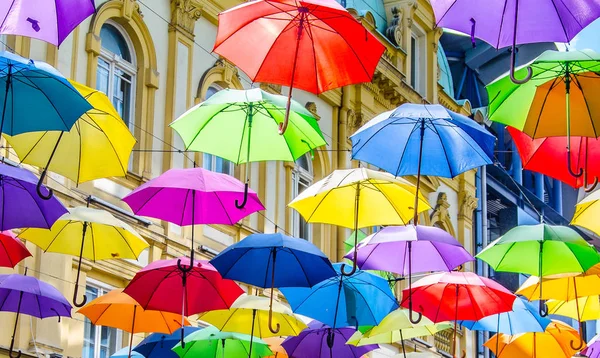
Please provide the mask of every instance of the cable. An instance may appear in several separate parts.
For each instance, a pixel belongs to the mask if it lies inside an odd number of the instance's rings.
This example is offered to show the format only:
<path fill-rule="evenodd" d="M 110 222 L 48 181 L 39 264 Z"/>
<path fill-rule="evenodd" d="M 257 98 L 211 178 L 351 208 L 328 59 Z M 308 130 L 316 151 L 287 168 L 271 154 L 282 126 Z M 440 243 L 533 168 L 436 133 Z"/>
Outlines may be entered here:
<path fill-rule="evenodd" d="M 498 159 L 498 158 L 494 156 L 494 166 L 495 166 L 501 169 L 510 179 L 519 191 L 522 197 L 526 198 L 525 199 L 531 207 L 536 213 L 539 217 L 542 223 L 544 221 L 544 217 L 528 197 L 528 195 L 521 189 L 521 185 L 517 183 L 515 179 L 512 176 L 506 169 Z"/>

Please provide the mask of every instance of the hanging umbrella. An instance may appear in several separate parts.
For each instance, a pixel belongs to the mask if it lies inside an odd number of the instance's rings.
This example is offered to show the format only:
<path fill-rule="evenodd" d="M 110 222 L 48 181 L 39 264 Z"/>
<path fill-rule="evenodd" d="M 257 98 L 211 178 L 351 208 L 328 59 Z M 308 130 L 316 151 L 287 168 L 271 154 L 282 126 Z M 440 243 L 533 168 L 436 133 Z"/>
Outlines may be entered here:
<path fill-rule="evenodd" d="M 296 210 L 310 223 L 322 223 L 342 226 L 355 230 L 354 247 L 358 242 L 358 228 L 382 225 L 405 225 L 412 217 L 413 211 L 423 212 L 431 208 L 422 195 L 417 193 L 414 186 L 401 178 L 395 178 L 390 174 L 363 168 L 356 169 L 336 170 L 326 177 L 305 190 L 288 205 Z M 409 205 L 416 196 L 420 204 L 417 209 Z M 356 256 L 354 256 L 352 271 L 343 275 L 352 275 L 356 270 Z"/>
<path fill-rule="evenodd" d="M 497 49 L 512 45 L 511 54 L 510 79 L 518 84 L 527 82 L 536 73 L 528 66 L 526 75 L 521 81 L 515 77 L 515 68 L 517 48 L 517 44 L 523 44 L 545 42 L 561 42 L 568 43 L 584 28 L 600 16 L 600 1 L 596 0 L 581 1 L 577 0 L 564 0 L 557 2 L 553 0 L 510 2 L 503 0 L 494 0 L 483 3 L 476 0 L 432 0 L 431 4 L 433 8 L 436 20 L 436 26 L 448 28 L 471 35 L 473 46 L 475 46 L 475 37 L 482 39 Z M 518 70 L 519 78 L 523 75 Z"/>
<path fill-rule="evenodd" d="M 238 333 L 226 332 L 221 332 L 214 327 L 210 326 L 201 330 L 188 335 L 185 339 L 185 345 L 179 343 L 172 349 L 181 358 L 194 358 L 198 357 L 207 358 L 259 358 L 269 356 L 273 354 L 266 342 L 256 337 L 252 338 L 247 335 Z M 251 338 L 253 341 L 253 350 L 250 355 L 250 344 Z"/>
<path fill-rule="evenodd" d="M 93 300 L 77 311 L 88 319 L 95 325 L 116 328 L 130 333 L 129 352 L 129 357 L 131 358 L 131 349 L 133 345 L 133 335 L 136 333 L 149 332 L 172 333 L 183 325 L 187 325 L 191 324 L 187 320 L 183 320 L 180 325 L 178 321 L 179 316 L 173 313 L 149 310 L 145 310 L 132 298 L 120 289 L 115 289 Z"/>
<path fill-rule="evenodd" d="M 129 259 L 137 259 L 141 252 L 150 246 L 131 226 L 115 217 L 106 211 L 94 209 L 87 207 L 77 207 L 71 209 L 54 223 L 50 229 L 26 229 L 20 233 L 19 237 L 35 244 L 46 252 L 56 252 L 79 257 L 77 269 L 77 274 L 73 296 L 73 304 L 77 307 L 82 307 L 87 303 L 87 298 L 84 294 L 82 302 L 77 302 L 81 265 L 83 257 L 94 261 L 98 260 L 122 258 Z M 78 238 L 82 238 L 79 244 Z"/>
<path fill-rule="evenodd" d="M 357 347 L 352 345 L 347 345 L 346 342 L 356 331 L 354 328 L 348 327 L 332 328 L 318 321 L 312 321 L 305 330 L 295 337 L 288 337 L 282 344 L 290 358 L 301 358 L 308 357 L 315 358 L 336 357 L 359 358 L 371 351 L 379 348 L 379 346 L 374 344 Z"/>
<path fill-rule="evenodd" d="M 576 319 L 582 322 L 592 320 L 596 320 L 600 319 L 600 304 L 599 300 L 600 298 L 597 294 L 596 296 L 587 296 L 568 301 L 556 300 L 552 299 L 547 301 L 547 305 L 549 314 L 563 316 Z"/>
<path fill-rule="evenodd" d="M 589 244 L 574 230 L 564 226 L 556 226 L 544 224 L 524 225 L 515 227 L 489 245 L 476 256 L 490 265 L 495 271 L 520 273 L 539 276 L 547 276 L 568 273 L 581 273 L 600 262 L 600 256 L 594 247 Z M 540 289 L 540 301 L 539 312 L 542 317 L 548 315 L 544 310 Z"/>
<path fill-rule="evenodd" d="M 290 308 L 280 303 L 270 301 L 264 297 L 242 295 L 232 304 L 230 309 L 210 311 L 199 316 L 200 320 L 207 322 L 224 332 L 230 332 L 246 334 L 250 334 L 249 356 L 251 356 L 253 340 L 254 336 L 261 338 L 280 336 L 293 336 L 297 335 L 308 326 L 295 316 Z M 274 323 L 277 329 L 272 329 Z"/>
<path fill-rule="evenodd" d="M 387 280 L 362 270 L 357 270 L 350 276 L 343 275 L 345 264 L 337 263 L 333 265 L 337 273 L 336 276 L 325 280 L 310 288 L 299 287 L 295 288 L 284 288 L 280 289 L 295 313 L 313 318 L 333 328 L 352 326 L 376 325 L 390 312 L 399 307 L 397 302 L 388 284 Z"/>
<path fill-rule="evenodd" d="M 288 287 L 311 287 L 326 279 L 336 276 L 336 272 L 333 268 L 327 256 L 314 245 L 308 241 L 287 236 L 279 233 L 273 234 L 252 234 L 235 244 L 231 245 L 211 260 L 211 264 L 226 278 L 263 288 L 271 288 L 271 305 L 273 301 L 273 288 Z M 269 318 L 268 326 L 272 333 L 279 333 L 279 324 L 273 325 Z M 275 264 L 280 263 L 279 270 Z M 263 339 L 263 335 L 258 335 Z"/>
<path fill-rule="evenodd" d="M 591 231 L 600 236 L 600 226 L 597 218 L 600 217 L 600 191 L 595 191 L 577 203 L 576 208 L 571 224 L 572 225 L 581 227 Z M 598 273 L 600 273 L 599 269 Z"/>
<path fill-rule="evenodd" d="M 346 239 L 344 242 L 344 252 L 347 253 L 351 251 L 355 246 L 354 244 L 354 240 L 355 234 L 357 237 L 357 244 L 359 244 L 368 236 L 361 230 L 357 230 L 356 232 L 352 232 Z"/>
<path fill-rule="evenodd" d="M 126 346 L 128 347 L 124 347 L 116 352 L 109 357 L 112 358 L 146 358 L 141 354 L 134 351 L 132 351 L 130 346 Z M 173 357 L 173 358 L 177 358 L 178 357 L 175 353 Z M 130 356 L 130 352 L 131 351 L 131 355 Z"/>
<path fill-rule="evenodd" d="M 0 232 L 0 267 L 4 267 L 13 268 L 21 261 L 26 258 L 32 256 L 28 249 L 26 247 L 11 231 L 7 230 L 7 231 Z"/>
<path fill-rule="evenodd" d="M 136 274 L 124 291 L 138 302 L 145 309 L 177 313 L 181 312 L 182 322 L 184 317 L 208 311 L 230 308 L 233 303 L 244 291 L 232 280 L 223 279 L 216 269 L 205 260 L 194 261 L 192 265 L 190 258 L 178 258 L 178 259 L 160 260 L 153 262 L 142 269 Z M 186 265 L 189 269 L 181 272 L 181 265 Z M 181 331 L 181 342 L 185 332 Z M 185 343 L 182 344 L 185 349 Z"/>
<path fill-rule="evenodd" d="M 68 211 L 59 200 L 55 198 L 48 200 L 43 200 L 36 192 L 36 187 L 38 180 L 32 173 L 25 169 L 4 164 L 0 164 L 0 189 L 1 197 L 0 204 L 0 230 L 2 231 L 17 228 L 49 228 L 60 217 Z M 49 190 L 42 186 L 41 190 L 46 192 Z"/>
<path fill-rule="evenodd" d="M 482 277 L 470 272 L 446 272 L 427 276 L 414 283 L 413 288 L 403 290 L 401 307 L 409 308 L 409 297 L 412 297 L 413 304 L 419 307 L 418 311 L 434 322 L 454 321 L 454 329 L 452 355 L 456 349 L 457 320 L 478 320 L 489 315 L 511 311 L 516 296 L 498 283 L 490 279 Z"/>
<path fill-rule="evenodd" d="M 581 351 L 581 355 L 582 355 L 589 358 L 600 358 L 600 335 L 596 335 L 587 343 L 587 347 Z"/>
<path fill-rule="evenodd" d="M 129 158 L 136 141 L 126 124 L 120 117 L 107 96 L 101 92 L 73 81 L 69 81 L 73 86 L 93 107 L 79 118 L 69 132 L 55 131 L 31 132 L 17 135 L 13 137 L 5 135 L 7 141 L 17 154 L 21 162 L 44 168 L 40 178 L 44 178 L 48 170 L 64 176 L 78 184 L 84 182 L 96 179 L 117 176 L 126 176 Z"/>
<path fill-rule="evenodd" d="M 292 90 L 296 88 L 318 94 L 336 88 L 362 82 L 370 82 L 380 58 L 385 50 L 384 45 L 368 31 L 346 10 L 334 0 L 262 0 L 239 5 L 219 14 L 219 26 L 213 51 L 232 62 L 249 76 L 252 82 L 274 83 L 289 87 L 285 119 L 279 128 L 282 135 L 286 130 L 291 107 Z M 254 56 L 247 56 L 250 52 Z"/>
<path fill-rule="evenodd" d="M 34 38 L 45 41 L 58 47 L 64 40 L 81 22 L 94 13 L 95 9 L 94 0 L 52 0 L 39 3 L 35 3 L 24 1 L 7 1 L 0 3 L 0 34 L 5 34 L 16 35 Z"/>
<path fill-rule="evenodd" d="M 268 357 L 269 358 L 288 358 L 287 352 L 285 350 L 281 344 L 282 344 L 285 339 L 286 338 L 280 337 L 268 337 L 270 338 L 265 338 L 264 340 L 269 346 L 269 347 L 273 353 L 273 355 Z"/>
<path fill-rule="evenodd" d="M 398 309 L 389 314 L 376 326 L 364 333 L 357 331 L 353 335 L 347 342 L 347 344 L 362 346 L 369 344 L 393 344 L 399 342 L 401 343 L 403 356 L 406 357 L 405 345 L 404 340 L 419 337 L 431 336 L 439 332 L 453 327 L 448 323 L 441 323 L 435 324 L 427 318 L 423 318 L 420 322 L 416 324 L 411 322 L 409 311 L 404 309 Z"/>
<path fill-rule="evenodd" d="M 15 274 L 7 275 L 0 275 L 0 311 L 5 312 L 14 312 L 16 315 L 11 342 L 9 350 L 9 356 L 13 358 L 17 358 L 21 356 L 21 351 L 15 356 L 13 356 L 14 343 L 17 330 L 19 315 L 24 314 L 39 318 L 58 317 L 59 323 L 61 317 L 71 317 L 71 305 L 58 290 L 49 284 L 27 275 L 27 268 L 24 275 Z"/>
<path fill-rule="evenodd" d="M 600 139 L 585 137 L 571 136 L 569 145 L 570 151 L 569 156 L 573 159 L 568 159 L 566 151 L 566 137 L 547 137 L 534 139 L 522 132 L 508 125 L 507 129 L 513 139 L 523 164 L 523 169 L 541 173 L 561 181 L 575 188 L 584 187 L 591 188 L 597 181 L 600 174 L 600 165 L 595 164 L 600 162 Z M 573 176 L 569 168 L 569 160 L 577 168 L 583 169 L 583 176 Z"/>
<path fill-rule="evenodd" d="M 272 160 L 294 161 L 306 153 L 326 144 L 317 122 L 311 113 L 299 103 L 292 101 L 289 120 L 291 124 L 290 130 L 281 136 L 277 134 L 278 124 L 283 123 L 285 115 L 286 97 L 270 94 L 258 88 L 246 90 L 225 89 L 217 93 L 204 102 L 190 109 L 170 125 L 181 137 L 187 150 L 191 150 L 209 153 L 228 160 L 236 164 Z M 250 171 L 246 169 L 246 181 L 244 201 L 237 208 L 243 207 L 247 200 L 249 176 Z"/>
<path fill-rule="evenodd" d="M 146 358 L 176 358 L 180 357 L 171 349 L 180 342 L 180 337 L 182 333 L 185 338 L 188 335 L 201 329 L 197 327 L 181 327 L 171 334 L 161 333 L 154 333 L 148 336 L 135 347 L 133 349 L 132 356 L 137 353 Z"/>
<path fill-rule="evenodd" d="M 544 357 L 561 358 L 570 358 L 579 351 L 571 348 L 567 342 L 580 338 L 576 330 L 566 324 L 559 321 L 554 320 L 549 324 L 544 333 L 533 332 L 514 335 L 508 335 L 501 333 L 494 335 L 491 339 L 484 343 L 498 358 L 540 358 Z"/>

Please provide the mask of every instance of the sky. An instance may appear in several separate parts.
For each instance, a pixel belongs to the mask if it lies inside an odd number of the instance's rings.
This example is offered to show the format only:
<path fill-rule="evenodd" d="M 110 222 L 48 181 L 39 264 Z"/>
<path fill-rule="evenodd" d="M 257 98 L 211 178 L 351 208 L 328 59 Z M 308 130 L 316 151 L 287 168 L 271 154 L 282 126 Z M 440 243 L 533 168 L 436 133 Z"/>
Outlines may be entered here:
<path fill-rule="evenodd" d="M 568 46 L 570 50 L 571 49 L 579 50 L 586 49 L 591 49 L 597 52 L 600 52 L 600 36 L 597 35 L 600 34 L 600 18 L 592 23 L 578 34 L 571 42 Z M 558 48 L 561 50 L 565 50 L 565 45 L 561 43 L 557 43 Z"/>

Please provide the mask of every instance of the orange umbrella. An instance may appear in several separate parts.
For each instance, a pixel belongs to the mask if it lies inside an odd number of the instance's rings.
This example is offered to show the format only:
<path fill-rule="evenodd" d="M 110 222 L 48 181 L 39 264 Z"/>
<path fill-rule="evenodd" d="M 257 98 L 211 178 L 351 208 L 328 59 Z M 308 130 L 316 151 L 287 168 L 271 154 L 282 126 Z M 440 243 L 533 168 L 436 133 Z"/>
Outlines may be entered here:
<path fill-rule="evenodd" d="M 131 351 L 133 336 L 134 333 L 147 333 L 154 332 L 171 334 L 181 327 L 180 314 L 149 310 L 145 310 L 132 298 L 128 295 L 122 292 L 122 289 L 116 289 L 106 294 L 95 299 L 86 305 L 77 312 L 85 316 L 95 325 L 117 328 L 130 333 L 130 344 L 129 357 L 131 357 Z M 190 325 L 186 318 L 183 325 Z"/>
<path fill-rule="evenodd" d="M 287 352 L 285 350 L 281 344 L 285 339 L 282 337 L 268 337 L 270 338 L 266 338 L 262 339 L 269 345 L 269 347 L 273 353 L 273 355 L 265 358 L 288 358 Z"/>

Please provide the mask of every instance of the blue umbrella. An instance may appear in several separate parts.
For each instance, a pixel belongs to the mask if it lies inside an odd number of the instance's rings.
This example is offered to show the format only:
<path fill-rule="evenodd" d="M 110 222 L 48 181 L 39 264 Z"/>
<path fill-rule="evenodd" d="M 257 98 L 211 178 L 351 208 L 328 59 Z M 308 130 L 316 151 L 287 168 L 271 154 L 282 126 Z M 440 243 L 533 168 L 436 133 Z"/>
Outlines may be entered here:
<path fill-rule="evenodd" d="M 170 350 L 181 341 L 181 330 L 183 330 L 183 335 L 184 337 L 192 333 L 201 329 L 197 327 L 184 327 L 177 330 L 172 334 L 154 333 L 148 336 L 133 349 L 133 351 L 138 353 L 147 358 L 177 358 L 179 357 L 174 351 Z"/>
<path fill-rule="evenodd" d="M 348 277 L 342 274 L 344 264 L 337 263 L 333 265 L 337 273 L 335 277 L 329 278 L 310 288 L 284 288 L 280 289 L 288 301 L 294 312 L 317 320 L 333 328 L 352 326 L 373 326 L 379 324 L 386 315 L 399 307 L 395 297 L 390 288 L 387 280 L 363 270 L 358 270 Z"/>
<path fill-rule="evenodd" d="M 417 179 L 414 209 L 414 225 L 418 224 L 418 198 L 421 174 L 431 176 L 454 177 L 468 170 L 492 163 L 495 137 L 469 118 L 449 110 L 440 105 L 412 104 L 406 103 L 392 111 L 383 113 L 370 121 L 352 135 L 352 159 L 363 161 L 389 172 L 395 176 L 416 175 Z M 409 319 L 415 324 L 421 320 L 421 313 L 416 319 L 412 319 L 412 299 L 409 299 Z M 409 258 L 408 286 L 410 291 L 412 275 Z M 408 247 L 410 257 L 411 243 Z"/>
<path fill-rule="evenodd" d="M 127 346 L 119 350 L 109 357 L 114 358 L 143 358 L 145 357 L 141 354 L 136 352 L 131 351 L 131 355 L 129 355 L 129 346 Z"/>
<path fill-rule="evenodd" d="M 513 310 L 508 312 L 492 315 L 484 318 L 478 321 L 458 321 L 459 324 L 471 330 L 485 331 L 501 333 L 509 335 L 532 332 L 545 332 L 546 327 L 551 323 L 551 320 L 540 316 L 538 312 L 538 307 L 532 303 L 527 301 L 522 298 L 517 298 L 513 304 Z"/>
<path fill-rule="evenodd" d="M 214 258 L 210 262 L 224 278 L 234 280 L 262 288 L 303 287 L 311 287 L 327 279 L 337 275 L 327 256 L 314 245 L 307 241 L 287 236 L 280 233 L 272 234 L 252 234 L 235 244 L 228 247 Z M 269 329 L 274 333 L 279 332 L 279 327 L 272 328 L 271 313 L 273 294 L 271 300 L 269 315 Z"/>

